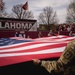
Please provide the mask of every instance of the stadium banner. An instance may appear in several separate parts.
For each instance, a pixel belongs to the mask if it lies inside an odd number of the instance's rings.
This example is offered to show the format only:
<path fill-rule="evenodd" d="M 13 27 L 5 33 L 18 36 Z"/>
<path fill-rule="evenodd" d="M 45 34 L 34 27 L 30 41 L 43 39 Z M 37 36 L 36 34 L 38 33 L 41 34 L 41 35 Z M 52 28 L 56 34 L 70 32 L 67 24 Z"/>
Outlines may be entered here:
<path fill-rule="evenodd" d="M 0 31 L 3 30 L 17 30 L 21 31 L 19 30 L 30 31 L 37 31 L 37 22 L 36 24 L 37 20 L 31 19 L 20 19 L 6 18 L 0 18 Z"/>

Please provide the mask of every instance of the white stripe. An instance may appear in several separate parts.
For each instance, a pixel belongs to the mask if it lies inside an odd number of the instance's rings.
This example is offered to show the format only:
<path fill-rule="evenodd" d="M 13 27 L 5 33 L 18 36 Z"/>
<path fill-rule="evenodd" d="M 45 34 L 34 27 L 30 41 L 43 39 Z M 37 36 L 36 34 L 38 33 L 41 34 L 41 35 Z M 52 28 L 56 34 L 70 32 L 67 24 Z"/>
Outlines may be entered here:
<path fill-rule="evenodd" d="M 19 56 L 28 55 L 39 54 L 43 54 L 52 53 L 63 52 L 63 51 L 65 48 L 66 47 L 62 47 L 53 49 L 41 50 L 43 51 L 39 50 L 41 51 L 29 52 L 17 53 L 9 53 L 11 54 L 8 53 L 4 54 L 0 54 L 0 57 L 6 57 Z"/>
<path fill-rule="evenodd" d="M 0 50 L 0 54 L 2 52 L 9 52 L 18 51 L 30 49 L 35 48 L 46 46 L 51 45 L 60 44 L 58 43 L 44 43 L 40 44 L 36 44 L 28 46 L 24 46 L 19 48 L 18 46 L 18 48 L 14 48 L 10 49 Z"/>

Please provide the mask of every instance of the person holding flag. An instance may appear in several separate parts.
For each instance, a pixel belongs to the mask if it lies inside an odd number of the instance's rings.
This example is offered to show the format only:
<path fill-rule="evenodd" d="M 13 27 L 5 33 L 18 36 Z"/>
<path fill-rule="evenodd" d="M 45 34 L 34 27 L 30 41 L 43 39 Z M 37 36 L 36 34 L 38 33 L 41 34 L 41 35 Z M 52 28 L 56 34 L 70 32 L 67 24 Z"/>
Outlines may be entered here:
<path fill-rule="evenodd" d="M 33 59 L 33 63 L 36 64 L 37 64 L 45 68 L 50 74 L 51 75 L 75 75 L 75 40 L 72 40 L 72 41 L 68 43 L 65 49 L 60 57 L 57 61 L 44 61 L 46 60 Z"/>

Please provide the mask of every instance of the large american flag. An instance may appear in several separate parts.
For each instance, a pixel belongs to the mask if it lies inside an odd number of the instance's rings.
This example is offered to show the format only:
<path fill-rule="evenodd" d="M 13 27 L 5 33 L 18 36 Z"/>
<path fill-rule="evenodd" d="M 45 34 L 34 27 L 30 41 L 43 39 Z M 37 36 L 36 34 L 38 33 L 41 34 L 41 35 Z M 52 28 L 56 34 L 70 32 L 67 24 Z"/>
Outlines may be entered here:
<path fill-rule="evenodd" d="M 67 44 L 68 43 L 72 40 L 74 40 L 75 38 L 75 37 L 71 37 L 59 35 L 59 36 L 44 37 L 40 38 L 32 39 L 28 39 L 17 37 L 2 38 L 0 38 L 0 66 L 4 66 L 8 65 L 15 64 L 23 62 L 30 61 L 35 58 L 41 59 L 50 58 L 59 58 L 65 48 Z"/>

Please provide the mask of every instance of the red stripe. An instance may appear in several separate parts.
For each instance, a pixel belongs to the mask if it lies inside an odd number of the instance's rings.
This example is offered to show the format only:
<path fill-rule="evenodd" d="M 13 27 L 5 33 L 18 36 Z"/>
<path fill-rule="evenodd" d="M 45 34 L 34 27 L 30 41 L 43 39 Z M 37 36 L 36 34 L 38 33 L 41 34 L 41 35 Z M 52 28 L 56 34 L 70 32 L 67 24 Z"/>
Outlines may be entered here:
<path fill-rule="evenodd" d="M 18 63 L 30 61 L 35 58 L 41 59 L 50 58 L 57 58 L 58 57 L 59 58 L 61 54 L 61 52 L 59 53 L 54 53 L 46 54 L 42 54 L 30 55 L 21 56 L 13 57 L 8 57 L 0 58 L 0 66 L 5 66 L 13 64 L 17 64 Z"/>

